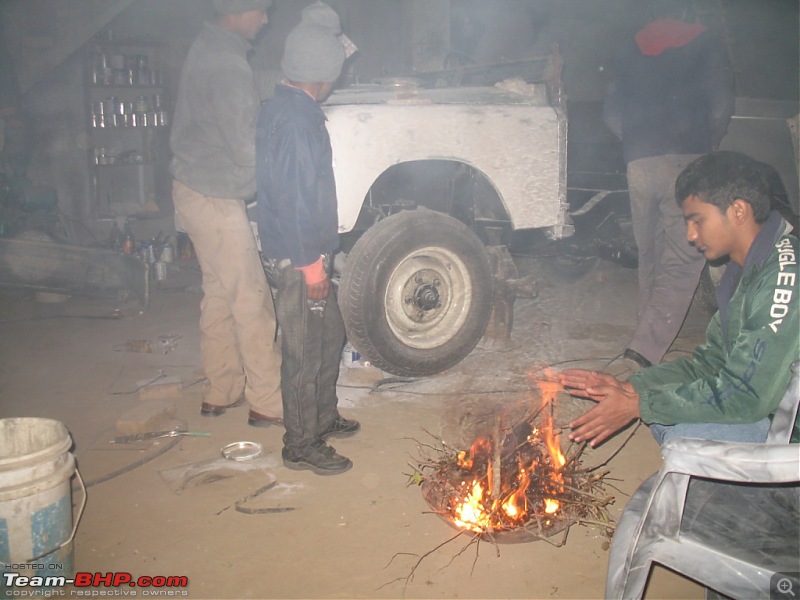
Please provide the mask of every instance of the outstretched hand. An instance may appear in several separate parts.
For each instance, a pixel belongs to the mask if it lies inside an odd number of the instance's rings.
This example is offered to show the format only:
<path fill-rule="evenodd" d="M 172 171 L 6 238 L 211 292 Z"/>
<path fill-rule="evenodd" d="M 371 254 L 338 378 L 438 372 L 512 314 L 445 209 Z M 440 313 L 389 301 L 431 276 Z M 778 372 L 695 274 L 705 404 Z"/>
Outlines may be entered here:
<path fill-rule="evenodd" d="M 560 382 L 571 395 L 592 399 L 586 390 L 601 386 L 622 386 L 623 383 L 609 373 L 579 369 L 568 369 L 559 373 Z"/>
<path fill-rule="evenodd" d="M 570 395 L 590 399 L 598 404 L 579 417 L 570 422 L 569 426 L 572 430 L 568 438 L 575 442 L 588 441 L 593 448 L 639 417 L 638 394 L 630 383 L 620 381 L 615 377 L 607 373 L 577 369 L 570 369 L 560 373 L 559 378 Z"/>

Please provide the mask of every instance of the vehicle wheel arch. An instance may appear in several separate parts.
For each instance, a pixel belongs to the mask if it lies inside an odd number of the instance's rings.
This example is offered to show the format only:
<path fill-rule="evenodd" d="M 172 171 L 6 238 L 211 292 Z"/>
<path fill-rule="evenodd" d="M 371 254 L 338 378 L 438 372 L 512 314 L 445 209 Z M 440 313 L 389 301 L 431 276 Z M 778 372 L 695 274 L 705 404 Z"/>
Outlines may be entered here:
<path fill-rule="evenodd" d="M 360 235 L 380 220 L 403 210 L 412 210 L 420 207 L 448 215 L 458 220 L 471 229 L 485 245 L 504 244 L 508 242 L 513 226 L 509 210 L 505 203 L 501 192 L 488 173 L 463 160 L 448 158 L 430 158 L 425 159 L 401 161 L 390 165 L 377 176 L 368 190 L 353 228 L 344 235 L 351 241 L 344 246 L 351 247 Z"/>

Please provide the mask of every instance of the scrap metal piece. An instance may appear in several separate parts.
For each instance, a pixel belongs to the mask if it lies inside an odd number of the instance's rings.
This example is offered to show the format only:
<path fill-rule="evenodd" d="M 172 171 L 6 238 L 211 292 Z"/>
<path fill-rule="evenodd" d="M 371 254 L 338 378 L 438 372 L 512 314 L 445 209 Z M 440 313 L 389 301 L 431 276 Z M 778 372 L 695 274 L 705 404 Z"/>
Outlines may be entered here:
<path fill-rule="evenodd" d="M 209 436 L 210 432 L 196 431 L 190 431 L 180 428 L 172 428 L 174 429 L 163 431 L 156 431 L 137 434 L 124 436 L 119 436 L 109 442 L 113 444 L 123 444 L 141 441 L 164 438 L 182 436 Z"/>

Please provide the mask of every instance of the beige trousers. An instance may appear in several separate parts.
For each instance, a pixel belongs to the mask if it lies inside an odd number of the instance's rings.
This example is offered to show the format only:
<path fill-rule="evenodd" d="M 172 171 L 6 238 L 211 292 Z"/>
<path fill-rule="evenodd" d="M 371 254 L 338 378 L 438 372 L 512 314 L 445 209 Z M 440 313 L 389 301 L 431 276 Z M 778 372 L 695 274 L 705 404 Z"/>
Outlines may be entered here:
<path fill-rule="evenodd" d="M 200 320 L 202 364 L 207 381 L 203 394 L 203 401 L 215 405 L 225 405 L 236 401 L 243 393 L 252 410 L 264 415 L 278 417 L 282 415 L 282 403 L 280 389 L 280 350 L 275 341 L 276 323 L 273 299 L 264 274 L 255 240 L 243 201 L 206 196 L 175 180 L 173 184 L 173 197 L 175 209 L 181 224 L 193 243 L 202 274 L 203 295 Z"/>

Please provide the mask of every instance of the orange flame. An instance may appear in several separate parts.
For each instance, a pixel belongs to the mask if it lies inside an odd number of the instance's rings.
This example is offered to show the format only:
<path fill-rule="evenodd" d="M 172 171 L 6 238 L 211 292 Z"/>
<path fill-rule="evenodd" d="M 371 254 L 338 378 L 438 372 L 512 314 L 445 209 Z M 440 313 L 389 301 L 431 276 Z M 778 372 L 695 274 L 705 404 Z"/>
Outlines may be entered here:
<path fill-rule="evenodd" d="M 528 471 L 523 464 L 519 463 L 518 480 L 516 489 L 510 493 L 502 504 L 502 509 L 504 513 L 514 521 L 522 521 L 527 517 L 528 511 L 528 502 L 526 494 L 527 489 L 530 483 L 530 477 Z"/>
<path fill-rule="evenodd" d="M 483 489 L 480 482 L 474 481 L 466 498 L 454 510 L 454 519 L 457 526 L 477 532 L 483 531 L 491 525 L 489 518 L 489 513 L 485 508 L 483 502 Z"/>
<path fill-rule="evenodd" d="M 555 514 L 558 510 L 561 504 L 557 501 L 552 499 L 545 499 L 545 510 L 544 508 L 545 513 L 550 515 Z"/>
<path fill-rule="evenodd" d="M 531 510 L 527 493 L 533 476 L 540 467 L 539 460 L 546 460 L 551 471 L 548 479 L 540 484 L 547 495 L 556 496 L 564 491 L 564 480 L 561 471 L 566 464 L 566 459 L 561 451 L 558 437 L 554 432 L 552 411 L 543 411 L 545 417 L 540 427 L 532 427 L 528 440 L 533 445 L 542 443 L 547 450 L 547 457 L 533 456 L 527 466 L 520 455 L 516 473 L 503 473 L 498 488 L 500 492 L 497 498 L 492 497 L 495 486 L 493 467 L 493 453 L 502 450 L 494 448 L 491 440 L 484 438 L 475 440 L 468 451 L 459 451 L 456 461 L 459 468 L 470 473 L 486 473 L 483 477 L 478 476 L 461 484 L 462 493 L 456 493 L 451 500 L 451 513 L 454 523 L 459 527 L 477 532 L 506 529 L 526 523 Z M 546 379 L 537 382 L 543 398 L 543 408 L 554 403 L 557 393 L 563 388 L 549 372 Z M 553 497 L 545 497 L 541 509 L 548 515 L 554 515 L 561 509 L 561 503 Z"/>
<path fill-rule="evenodd" d="M 553 482 L 557 484 L 554 490 L 557 494 L 563 492 L 564 479 L 560 471 L 566 464 L 566 459 L 560 449 L 560 445 L 554 433 L 554 427 L 552 411 L 547 411 L 544 429 L 544 440 L 552 461 L 552 465 L 556 471 L 553 477 Z M 542 394 L 543 404 L 543 409 L 549 405 L 553 406 L 557 394 L 562 388 L 561 384 L 557 381 L 555 375 L 549 368 L 544 371 L 545 379 L 538 382 L 539 388 Z M 554 499 L 545 499 L 545 513 L 554 515 L 560 507 L 560 503 Z"/>

